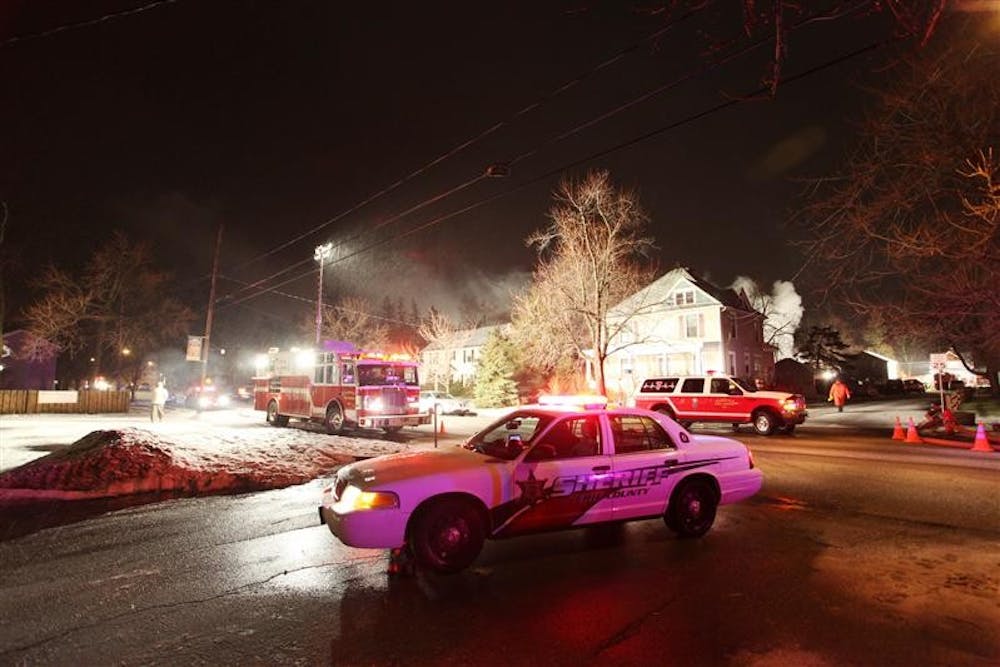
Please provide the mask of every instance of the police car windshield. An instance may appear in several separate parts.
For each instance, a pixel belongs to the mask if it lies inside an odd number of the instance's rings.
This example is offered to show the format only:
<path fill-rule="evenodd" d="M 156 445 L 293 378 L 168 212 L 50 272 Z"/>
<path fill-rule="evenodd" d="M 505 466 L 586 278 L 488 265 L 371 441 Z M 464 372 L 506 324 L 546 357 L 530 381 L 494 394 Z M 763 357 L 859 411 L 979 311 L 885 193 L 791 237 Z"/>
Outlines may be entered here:
<path fill-rule="evenodd" d="M 511 460 L 532 443 L 533 438 L 544 430 L 554 417 L 550 414 L 532 411 L 518 411 L 495 422 L 470 438 L 463 446 L 469 449 L 488 456 Z M 521 447 L 511 447 L 509 443 L 520 443 Z"/>

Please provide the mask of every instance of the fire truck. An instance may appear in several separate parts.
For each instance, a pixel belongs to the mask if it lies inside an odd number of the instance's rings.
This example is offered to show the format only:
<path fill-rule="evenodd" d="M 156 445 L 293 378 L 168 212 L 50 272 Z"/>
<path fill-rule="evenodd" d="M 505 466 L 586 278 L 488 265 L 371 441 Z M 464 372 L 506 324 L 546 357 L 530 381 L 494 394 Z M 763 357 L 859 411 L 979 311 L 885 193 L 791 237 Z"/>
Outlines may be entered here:
<path fill-rule="evenodd" d="M 267 423 L 279 427 L 286 426 L 292 418 L 322 423 L 328 433 L 336 434 L 349 427 L 378 428 L 394 433 L 404 427 L 430 423 L 431 415 L 419 411 L 418 363 L 407 355 L 389 355 L 359 351 L 353 344 L 339 341 L 325 341 L 320 350 L 295 350 L 281 351 L 274 348 L 257 360 L 257 372 L 253 379 L 254 409 L 265 411 Z"/>

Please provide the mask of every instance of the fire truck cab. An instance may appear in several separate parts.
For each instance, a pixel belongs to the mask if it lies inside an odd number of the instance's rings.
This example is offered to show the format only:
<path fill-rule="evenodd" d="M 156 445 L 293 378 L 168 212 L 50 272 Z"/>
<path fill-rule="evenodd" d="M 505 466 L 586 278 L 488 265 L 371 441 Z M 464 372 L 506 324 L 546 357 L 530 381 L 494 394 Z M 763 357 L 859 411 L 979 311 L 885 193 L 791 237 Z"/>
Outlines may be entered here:
<path fill-rule="evenodd" d="M 323 423 L 328 433 L 336 434 L 349 427 L 379 428 L 391 433 L 404 427 L 430 423 L 431 415 L 419 411 L 419 389 L 418 364 L 407 355 L 390 355 L 360 351 L 352 344 L 339 341 L 325 341 L 320 350 L 295 350 L 281 351 L 273 348 L 258 360 L 258 370 L 253 380 L 255 409 L 265 411 L 268 424 L 279 427 L 288 425 L 290 418 Z"/>

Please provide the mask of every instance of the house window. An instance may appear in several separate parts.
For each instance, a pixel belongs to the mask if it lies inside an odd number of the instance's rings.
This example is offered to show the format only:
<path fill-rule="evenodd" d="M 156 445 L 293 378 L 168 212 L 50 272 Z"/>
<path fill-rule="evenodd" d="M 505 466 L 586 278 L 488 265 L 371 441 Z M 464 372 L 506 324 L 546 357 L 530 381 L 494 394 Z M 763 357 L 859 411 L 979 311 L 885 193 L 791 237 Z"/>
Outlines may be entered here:
<path fill-rule="evenodd" d="M 695 313 L 682 316 L 682 325 L 683 337 L 688 338 L 697 338 L 702 335 L 703 325 L 703 315 Z"/>
<path fill-rule="evenodd" d="M 730 339 L 737 339 L 737 327 L 735 318 L 730 320 L 730 336 L 729 334 Z"/>
<path fill-rule="evenodd" d="M 730 351 L 728 354 L 728 371 L 730 375 L 736 375 L 736 356 L 735 352 Z"/>
<path fill-rule="evenodd" d="M 677 291 L 670 296 L 669 296 L 666 301 L 668 305 L 682 306 L 683 305 L 692 305 L 695 301 L 693 290 Z"/>

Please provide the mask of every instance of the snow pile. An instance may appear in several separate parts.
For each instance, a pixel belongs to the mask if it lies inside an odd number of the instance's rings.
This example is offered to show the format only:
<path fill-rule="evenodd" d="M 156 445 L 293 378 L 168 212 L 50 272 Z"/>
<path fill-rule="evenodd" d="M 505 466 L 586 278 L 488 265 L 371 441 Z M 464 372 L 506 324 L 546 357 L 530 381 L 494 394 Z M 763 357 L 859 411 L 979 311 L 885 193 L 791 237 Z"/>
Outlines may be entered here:
<path fill-rule="evenodd" d="M 94 431 L 64 449 L 0 474 L 0 498 L 39 497 L 84 498 L 166 491 L 193 495 L 209 492 L 239 492 L 272 489 L 303 483 L 330 473 L 345 464 L 359 459 L 407 450 L 405 445 L 385 441 L 325 435 L 296 429 L 214 429 L 209 433 L 168 435 L 137 428 Z"/>

